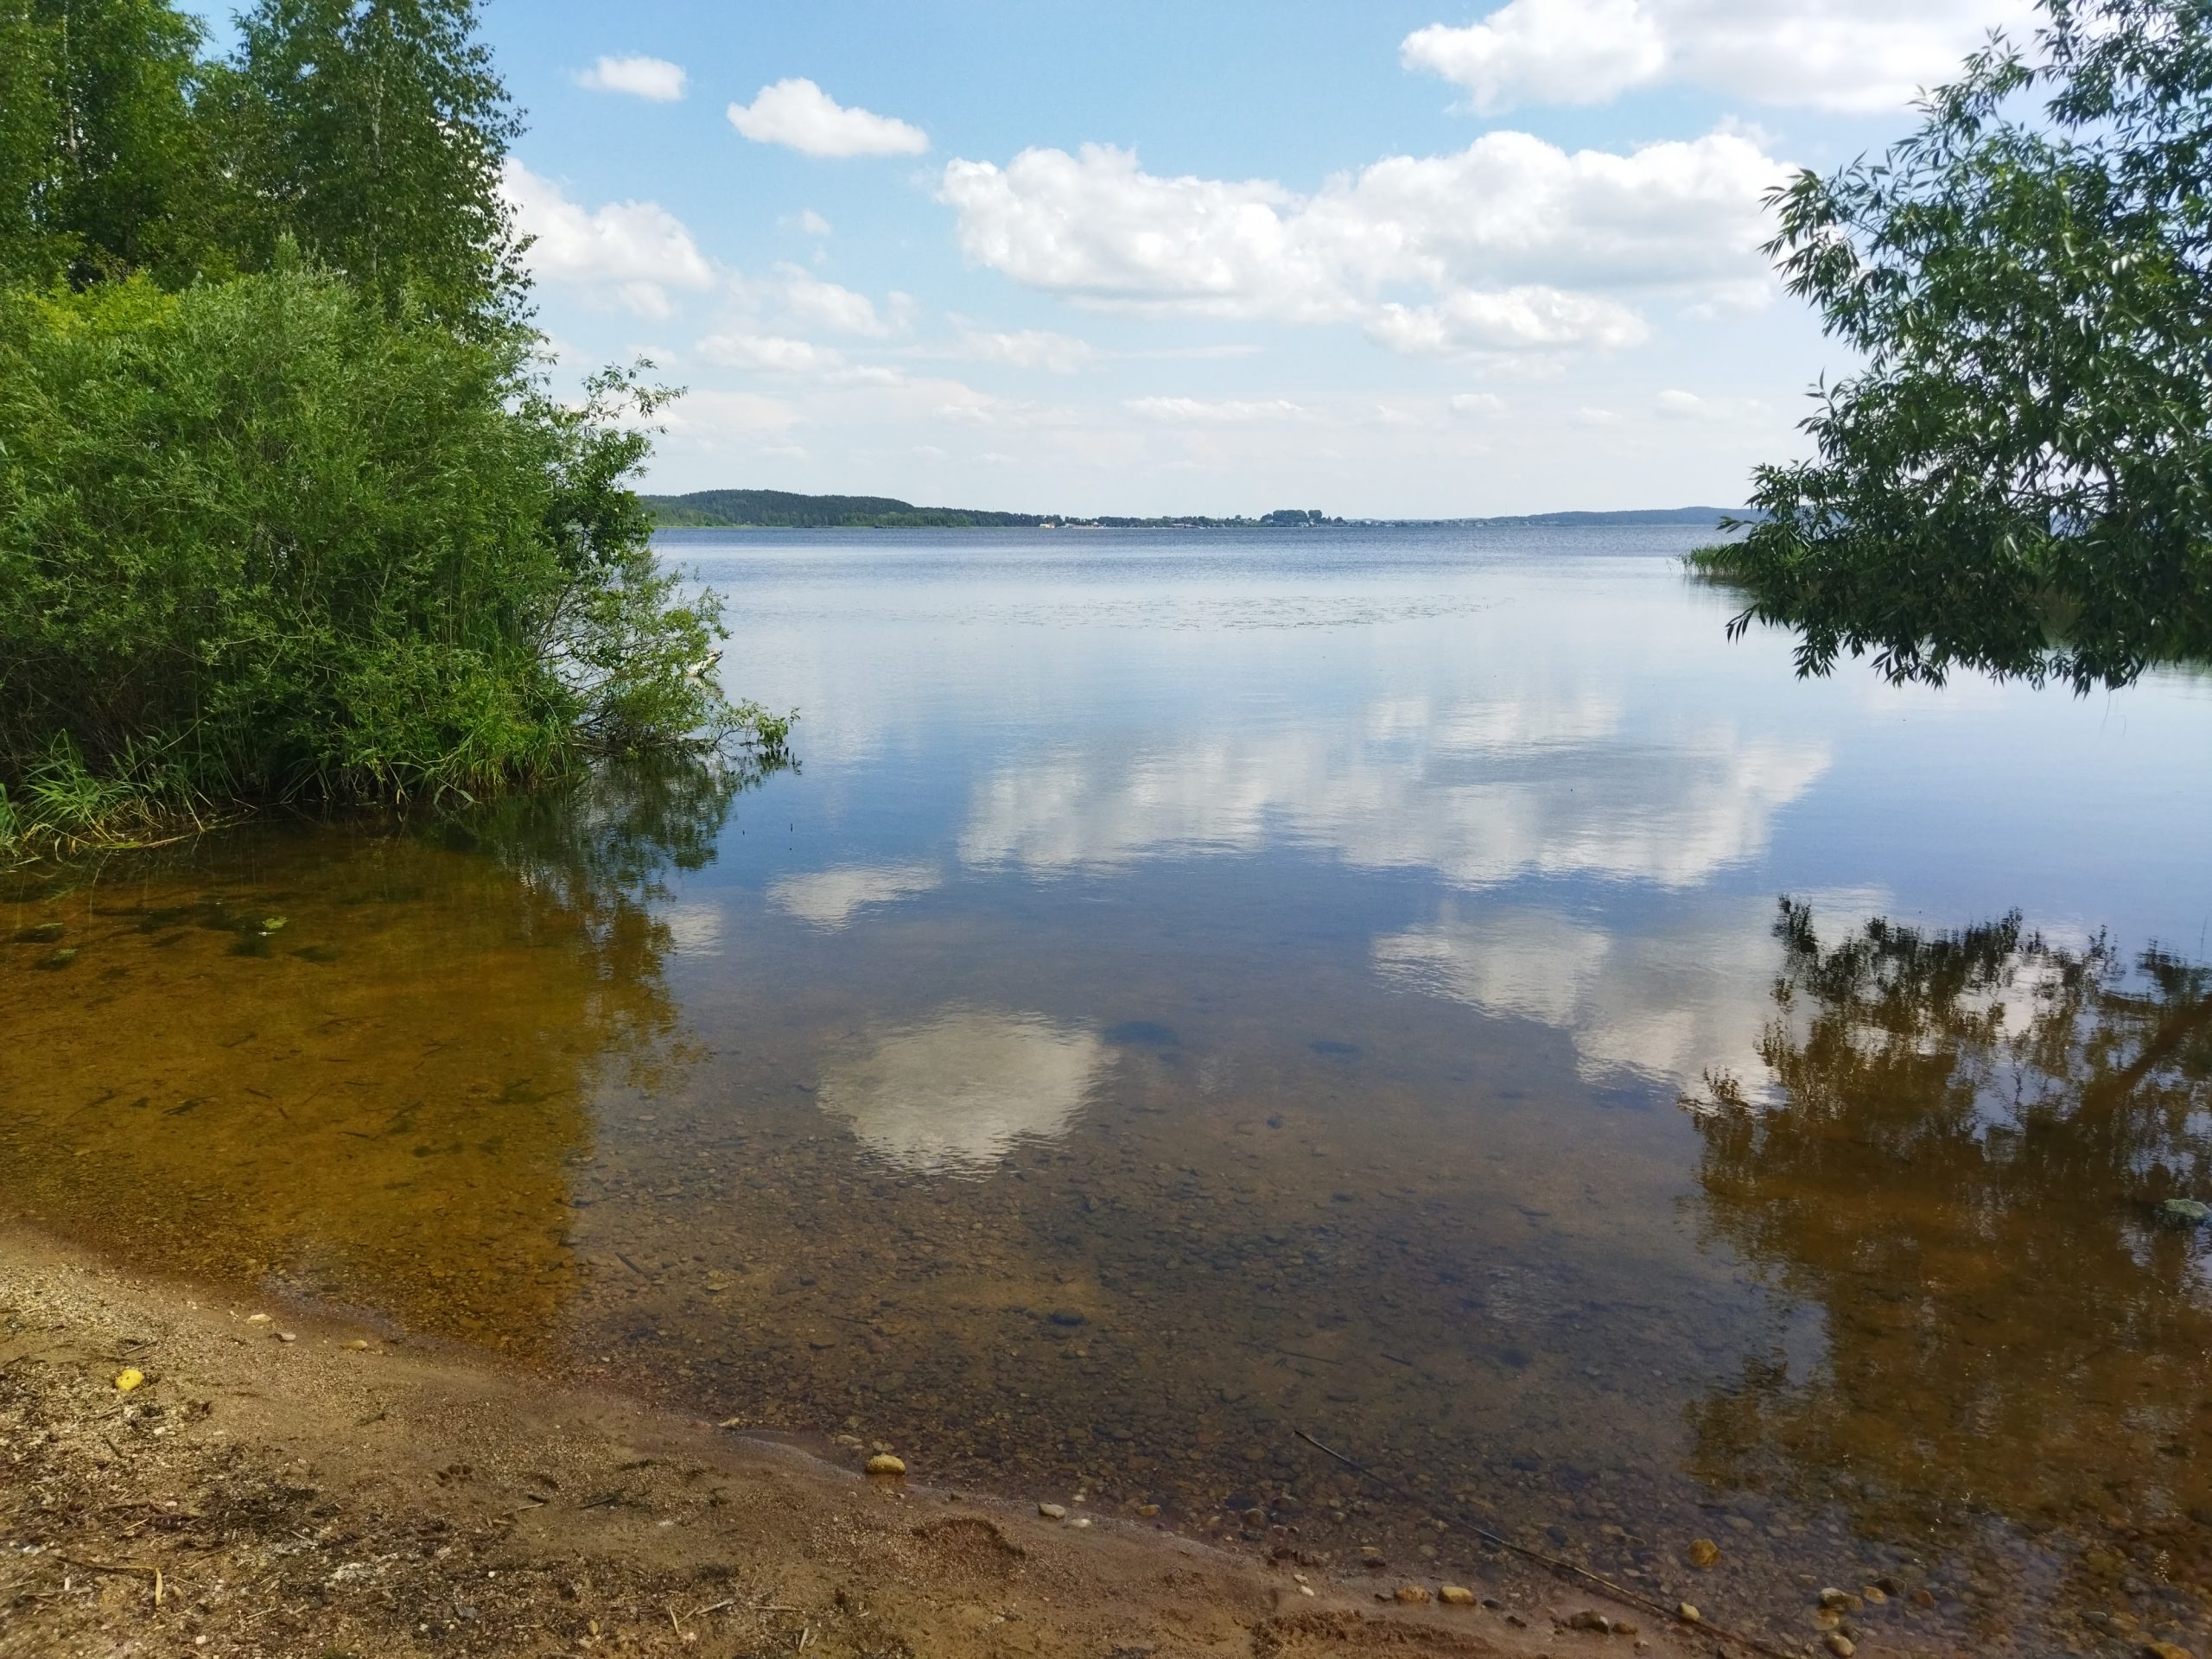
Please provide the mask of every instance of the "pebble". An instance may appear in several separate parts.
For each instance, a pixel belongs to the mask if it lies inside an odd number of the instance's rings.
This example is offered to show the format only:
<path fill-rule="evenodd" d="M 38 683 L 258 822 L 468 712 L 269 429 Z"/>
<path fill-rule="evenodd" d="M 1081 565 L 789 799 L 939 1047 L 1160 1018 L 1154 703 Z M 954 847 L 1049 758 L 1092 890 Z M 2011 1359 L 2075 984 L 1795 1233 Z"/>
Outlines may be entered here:
<path fill-rule="evenodd" d="M 1160 1513 L 1160 1506 L 1156 1503 L 1148 1503 L 1138 1504 L 1134 1512 L 1141 1518 L 1154 1518 Z"/>
<path fill-rule="evenodd" d="M 1092 1524 L 1091 1519 L 1086 1516 L 1075 1518 L 1067 1523 L 1071 1529 L 1089 1529 Z"/>
<path fill-rule="evenodd" d="M 346 1342 L 344 1345 L 347 1350 L 353 1351 L 366 1351 L 370 1346 L 369 1343 L 364 1339 L 355 1338 Z"/>
<path fill-rule="evenodd" d="M 1692 1604 L 1685 1601 L 1678 1604 L 1675 1612 L 1678 1618 L 1686 1623 L 1695 1624 L 1700 1622 L 1700 1617 L 1699 1609 Z"/>
<path fill-rule="evenodd" d="M 257 1313 L 248 1316 L 247 1323 L 263 1324 L 270 1323 L 271 1316 L 264 1313 Z"/>
<path fill-rule="evenodd" d="M 1471 1590 L 1458 1585 L 1444 1585 L 1440 1591 L 1440 1599 L 1446 1604 L 1454 1605 L 1473 1605 L 1477 1599 Z"/>
<path fill-rule="evenodd" d="M 1819 1605 L 1824 1609 L 1840 1611 L 1856 1605 L 1856 1599 L 1840 1589 L 1830 1586 L 1824 1588 L 1819 1592 Z"/>
<path fill-rule="evenodd" d="M 1686 1553 L 1687 1560 L 1692 1567 L 1701 1570 L 1710 1568 L 1720 1560 L 1721 1553 L 1717 1544 L 1710 1538 L 1697 1538 L 1690 1543 Z"/>
<path fill-rule="evenodd" d="M 297 1340 L 296 1333 L 281 1331 L 275 1333 L 278 1341 L 284 1344 L 291 1344 Z"/>
<path fill-rule="evenodd" d="M 1852 1659 L 1856 1650 L 1854 1643 L 1840 1631 L 1832 1630 L 1827 1633 L 1823 1639 L 1827 1650 L 1838 1659 Z"/>
<path fill-rule="evenodd" d="M 142 1385 L 145 1380 L 143 1372 L 135 1368 L 126 1368 L 114 1377 L 114 1386 L 118 1391 L 126 1393 L 134 1390 Z"/>
<path fill-rule="evenodd" d="M 1065 1520 L 1067 1513 L 1065 1507 L 1056 1503 L 1040 1503 L 1038 1506 L 1038 1514 L 1045 1519 L 1058 1521 Z"/>
<path fill-rule="evenodd" d="M 889 1453 L 879 1453 L 869 1458 L 865 1465 L 866 1472 L 871 1476 L 903 1477 L 906 1471 L 906 1466 L 902 1459 Z"/>
<path fill-rule="evenodd" d="M 2140 1650 L 2144 1659 L 2194 1659 L 2190 1650 L 2173 1643 L 2158 1640 L 2146 1643 Z"/>
<path fill-rule="evenodd" d="M 1567 1620 L 1567 1629 L 1592 1631 L 1601 1634 L 1610 1634 L 1615 1627 L 1608 1617 L 1595 1611 L 1585 1609 L 1575 1613 Z"/>
<path fill-rule="evenodd" d="M 1408 1582 L 1398 1586 L 1393 1594 L 1398 1602 L 1408 1604 L 1427 1604 L 1432 1599 L 1431 1592 L 1423 1586 Z"/>

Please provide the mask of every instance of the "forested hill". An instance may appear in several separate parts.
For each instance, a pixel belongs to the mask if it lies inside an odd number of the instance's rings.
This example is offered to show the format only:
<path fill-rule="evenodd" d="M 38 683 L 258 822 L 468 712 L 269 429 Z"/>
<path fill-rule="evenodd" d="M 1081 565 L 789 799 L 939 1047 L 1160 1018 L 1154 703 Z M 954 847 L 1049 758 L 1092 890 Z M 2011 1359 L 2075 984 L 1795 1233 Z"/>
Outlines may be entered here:
<path fill-rule="evenodd" d="M 1576 511 L 1476 519 L 1471 522 L 1488 526 L 1515 525 L 1548 527 L 1687 524 L 1713 528 L 1725 518 L 1749 518 L 1760 516 L 1741 508 L 1692 506 L 1669 509 L 1637 509 L 1617 511 Z"/>
<path fill-rule="evenodd" d="M 769 490 L 727 489 L 702 491 L 676 496 L 643 495 L 641 499 L 660 527 L 887 528 L 1034 527 L 1052 521 L 1050 516 L 976 510 L 918 507 L 900 499 L 866 496 L 810 495 Z"/>

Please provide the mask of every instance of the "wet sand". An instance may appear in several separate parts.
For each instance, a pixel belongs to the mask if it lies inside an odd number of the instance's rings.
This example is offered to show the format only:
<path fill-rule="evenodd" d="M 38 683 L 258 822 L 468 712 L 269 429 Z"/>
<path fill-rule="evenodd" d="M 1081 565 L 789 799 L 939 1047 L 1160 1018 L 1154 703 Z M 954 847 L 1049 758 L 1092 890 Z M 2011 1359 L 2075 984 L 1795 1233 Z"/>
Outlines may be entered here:
<path fill-rule="evenodd" d="M 580 1652 L 906 1656 L 1028 1655 L 1446 1656 L 1710 1651 L 1712 1643 L 1545 1578 L 1505 1568 L 1471 1585 L 1490 1605 L 1399 1603 L 1400 1585 L 1440 1589 L 1397 1562 L 1346 1577 L 1294 1557 L 1219 1550 L 1109 1513 L 1054 1522 L 1020 1505 L 933 1487 L 927 1447 L 893 1447 L 910 1465 L 907 1479 L 868 1479 L 803 1452 L 605 1394 L 564 1389 L 366 1325 L 122 1272 L 25 1230 L 0 1230 L 0 1655 L 353 1656 Z M 1638 1622 L 1638 1633 L 1604 1635 L 1565 1625 L 1587 1611 Z M 129 1369 L 145 1379 L 126 1394 L 115 1382 Z"/>

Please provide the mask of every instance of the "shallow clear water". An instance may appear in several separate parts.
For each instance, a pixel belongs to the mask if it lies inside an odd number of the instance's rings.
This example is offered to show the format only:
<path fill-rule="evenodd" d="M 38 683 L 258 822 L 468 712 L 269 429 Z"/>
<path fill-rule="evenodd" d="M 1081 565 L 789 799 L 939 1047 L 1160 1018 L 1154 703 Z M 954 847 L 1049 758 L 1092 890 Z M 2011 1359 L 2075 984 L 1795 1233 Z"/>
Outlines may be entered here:
<path fill-rule="evenodd" d="M 149 1266 L 290 1291 L 748 1423 L 895 1446 L 921 1475 L 1161 1520 L 1343 1563 L 1372 1545 L 1394 1576 L 1495 1573 L 1468 1529 L 1489 1527 L 1801 1644 L 1817 1586 L 1888 1586 L 1854 1621 L 1879 1643 L 2092 1650 L 2162 1626 L 2201 1632 L 2212 1561 L 2212 1300 L 2202 1234 L 2166 1224 L 2165 1199 L 2212 1197 L 2212 681 L 2177 672 L 2096 699 L 1978 682 L 1899 692 L 1857 671 L 1801 683 L 1779 636 L 1725 639 L 1729 600 L 1681 576 L 1680 531 L 673 534 L 664 543 L 733 599 L 732 690 L 802 711 L 798 768 L 743 787 L 628 776 L 417 836 L 270 827 L 15 887 L 1 907 L 0 1206 Z M 1416 1503 L 1328 1463 L 1301 1430 L 1387 1473 Z"/>

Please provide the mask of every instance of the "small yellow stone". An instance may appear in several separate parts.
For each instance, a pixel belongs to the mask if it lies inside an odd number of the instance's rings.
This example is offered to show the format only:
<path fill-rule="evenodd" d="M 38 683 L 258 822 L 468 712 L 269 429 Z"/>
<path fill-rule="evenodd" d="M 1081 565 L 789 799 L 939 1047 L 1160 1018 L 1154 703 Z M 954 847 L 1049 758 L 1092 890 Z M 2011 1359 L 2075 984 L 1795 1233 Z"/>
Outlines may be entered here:
<path fill-rule="evenodd" d="M 141 1386 L 145 1380 L 143 1372 L 134 1367 L 122 1370 L 114 1379 L 114 1386 L 118 1391 L 127 1393 L 136 1389 Z"/>
<path fill-rule="evenodd" d="M 1721 1553 L 1717 1544 L 1709 1538 L 1697 1538 L 1691 1542 L 1686 1553 L 1688 1560 L 1692 1567 L 1701 1570 L 1710 1568 L 1719 1560 Z"/>
<path fill-rule="evenodd" d="M 1425 1604 L 1432 1599 L 1430 1592 L 1421 1586 L 1408 1583 L 1399 1586 L 1395 1592 L 1395 1599 L 1402 1603 L 1413 1604 Z"/>
<path fill-rule="evenodd" d="M 1472 1591 L 1464 1586 L 1454 1585 L 1444 1585 L 1439 1592 L 1441 1602 L 1454 1605 L 1472 1605 L 1477 1599 Z"/>
<path fill-rule="evenodd" d="M 887 1453 L 880 1453 L 868 1459 L 865 1467 L 870 1476 L 902 1477 L 906 1471 L 906 1466 L 901 1458 Z"/>

